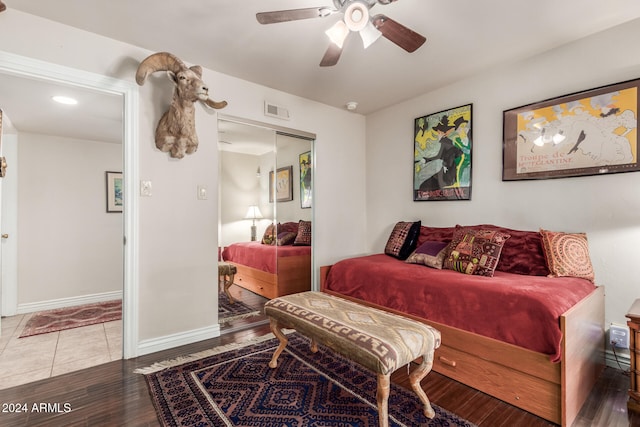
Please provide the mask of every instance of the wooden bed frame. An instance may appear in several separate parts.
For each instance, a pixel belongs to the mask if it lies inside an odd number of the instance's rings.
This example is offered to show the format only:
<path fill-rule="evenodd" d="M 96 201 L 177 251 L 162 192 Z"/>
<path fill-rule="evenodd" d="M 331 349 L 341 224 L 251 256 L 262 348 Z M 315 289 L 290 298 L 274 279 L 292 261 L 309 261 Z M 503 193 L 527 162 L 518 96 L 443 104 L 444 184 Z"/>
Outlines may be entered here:
<path fill-rule="evenodd" d="M 277 273 L 270 273 L 230 261 L 229 262 L 237 267 L 237 272 L 234 279 L 234 284 L 270 299 L 289 294 L 311 290 L 311 254 L 302 255 L 282 257 L 277 258 Z"/>
<path fill-rule="evenodd" d="M 414 316 L 344 295 L 325 289 L 325 282 L 331 266 L 322 266 L 320 270 L 321 291 L 391 312 L 431 325 L 441 332 L 442 343 L 436 354 L 433 370 L 545 419 L 563 426 L 571 426 L 603 369 L 605 344 L 604 329 L 604 287 L 599 287 L 561 316 L 560 325 L 563 336 L 561 363 L 551 363 L 547 355 Z"/>

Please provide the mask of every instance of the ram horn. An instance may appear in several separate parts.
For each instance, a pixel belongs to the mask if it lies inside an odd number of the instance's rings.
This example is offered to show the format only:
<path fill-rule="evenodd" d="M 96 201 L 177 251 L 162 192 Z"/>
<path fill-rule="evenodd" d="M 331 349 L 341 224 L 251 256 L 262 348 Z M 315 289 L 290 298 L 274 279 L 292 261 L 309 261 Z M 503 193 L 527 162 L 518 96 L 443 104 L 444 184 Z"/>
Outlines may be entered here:
<path fill-rule="evenodd" d="M 136 81 L 139 85 L 143 85 L 146 78 L 149 74 L 159 71 L 172 71 L 174 74 L 186 68 L 185 64 L 173 54 L 166 52 L 160 52 L 151 55 L 142 61 L 139 66 L 136 73 Z"/>
<path fill-rule="evenodd" d="M 204 101 L 200 101 L 202 102 L 207 106 L 211 108 L 217 109 L 221 109 L 227 106 L 228 105 L 227 101 L 214 101 L 210 99 L 208 99 Z"/>

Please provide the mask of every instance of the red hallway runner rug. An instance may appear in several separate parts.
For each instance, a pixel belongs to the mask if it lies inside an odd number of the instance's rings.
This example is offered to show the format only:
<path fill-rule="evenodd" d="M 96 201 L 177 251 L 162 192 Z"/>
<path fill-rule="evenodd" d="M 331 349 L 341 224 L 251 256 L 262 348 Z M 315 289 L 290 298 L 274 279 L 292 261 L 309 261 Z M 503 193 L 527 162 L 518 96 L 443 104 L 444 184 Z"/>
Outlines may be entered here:
<path fill-rule="evenodd" d="M 114 300 L 105 302 L 38 312 L 31 317 L 24 328 L 20 338 L 53 332 L 101 323 L 118 320 L 122 318 L 122 300 Z"/>

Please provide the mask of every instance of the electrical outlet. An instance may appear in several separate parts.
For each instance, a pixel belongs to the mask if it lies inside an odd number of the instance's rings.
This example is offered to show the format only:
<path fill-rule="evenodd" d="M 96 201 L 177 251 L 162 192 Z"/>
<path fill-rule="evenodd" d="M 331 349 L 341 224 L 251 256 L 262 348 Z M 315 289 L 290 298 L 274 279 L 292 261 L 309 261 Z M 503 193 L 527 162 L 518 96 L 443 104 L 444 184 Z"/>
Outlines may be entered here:
<path fill-rule="evenodd" d="M 624 349 L 628 349 L 630 344 L 629 338 L 630 340 L 629 329 L 625 326 L 621 325 L 611 324 L 609 331 L 609 340 L 612 345 L 615 345 L 616 348 Z"/>

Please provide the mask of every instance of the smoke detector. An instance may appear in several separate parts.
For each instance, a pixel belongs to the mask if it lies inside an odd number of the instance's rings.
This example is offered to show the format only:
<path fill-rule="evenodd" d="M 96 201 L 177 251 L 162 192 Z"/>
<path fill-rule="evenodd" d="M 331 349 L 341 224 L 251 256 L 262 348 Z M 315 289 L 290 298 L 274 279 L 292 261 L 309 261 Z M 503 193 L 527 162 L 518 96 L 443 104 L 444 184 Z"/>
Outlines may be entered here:
<path fill-rule="evenodd" d="M 353 111 L 357 108 L 358 104 L 358 103 L 354 101 L 349 101 L 351 102 L 347 102 L 346 106 L 347 110 L 352 111 Z"/>

